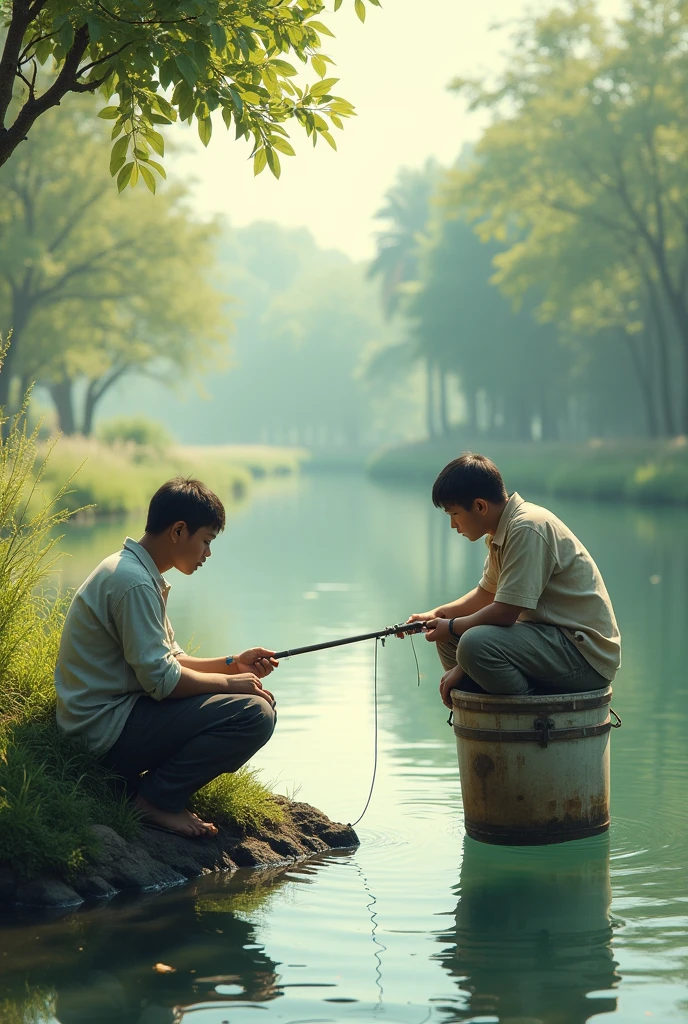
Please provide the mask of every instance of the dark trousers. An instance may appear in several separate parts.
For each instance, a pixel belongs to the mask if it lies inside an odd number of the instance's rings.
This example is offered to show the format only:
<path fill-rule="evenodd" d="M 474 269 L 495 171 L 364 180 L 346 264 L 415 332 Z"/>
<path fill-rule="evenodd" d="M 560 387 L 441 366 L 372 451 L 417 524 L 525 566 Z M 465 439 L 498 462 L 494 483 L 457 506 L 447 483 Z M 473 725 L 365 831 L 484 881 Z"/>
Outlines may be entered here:
<path fill-rule="evenodd" d="M 176 813 L 184 809 L 193 793 L 221 774 L 234 772 L 243 765 L 270 739 L 275 727 L 275 712 L 265 699 L 250 695 L 215 694 L 157 701 L 144 695 L 137 700 L 117 741 L 102 757 L 103 763 L 126 781 L 129 790 L 138 794 L 160 810 Z"/>
<path fill-rule="evenodd" d="M 477 690 L 493 694 L 572 693 L 583 692 L 605 687 L 609 684 L 587 661 L 576 647 L 557 626 L 528 622 L 518 622 L 510 627 L 487 625 L 473 627 L 466 631 L 458 642 L 454 639 L 437 645 L 439 658 L 445 671 L 451 669 L 458 663 L 470 678 L 462 680 L 459 689 L 473 690 L 471 683 L 477 684 Z"/>

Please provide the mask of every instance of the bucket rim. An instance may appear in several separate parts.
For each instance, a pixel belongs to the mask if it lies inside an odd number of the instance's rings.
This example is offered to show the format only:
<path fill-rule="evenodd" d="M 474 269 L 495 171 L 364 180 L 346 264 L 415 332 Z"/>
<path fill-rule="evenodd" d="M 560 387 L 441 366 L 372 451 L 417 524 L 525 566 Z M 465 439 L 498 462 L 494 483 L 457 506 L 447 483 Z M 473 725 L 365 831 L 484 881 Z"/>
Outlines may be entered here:
<path fill-rule="evenodd" d="M 454 689 L 450 690 L 453 707 L 468 710 L 480 710 L 507 713 L 511 710 L 515 713 L 524 712 L 532 707 L 541 710 L 551 705 L 554 709 L 563 705 L 573 705 L 572 710 L 598 707 L 611 702 L 613 686 L 609 685 L 593 690 L 574 693 L 548 694 L 529 694 L 519 695 L 476 693 Z"/>

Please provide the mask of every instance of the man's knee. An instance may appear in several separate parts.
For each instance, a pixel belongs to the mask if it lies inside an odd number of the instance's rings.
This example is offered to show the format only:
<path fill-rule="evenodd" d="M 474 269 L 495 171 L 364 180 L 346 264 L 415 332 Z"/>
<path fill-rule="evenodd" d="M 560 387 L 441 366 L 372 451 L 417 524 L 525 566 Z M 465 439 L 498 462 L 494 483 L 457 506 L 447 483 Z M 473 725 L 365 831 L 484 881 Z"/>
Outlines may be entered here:
<path fill-rule="evenodd" d="M 457 652 L 457 662 L 469 676 L 479 673 L 485 662 L 485 655 L 494 650 L 494 627 L 488 626 L 474 626 L 463 633 L 459 642 Z"/>
<path fill-rule="evenodd" d="M 250 731 L 262 747 L 271 737 L 275 728 L 276 716 L 274 708 L 266 699 L 256 696 L 250 696 L 247 701 L 242 717 L 244 721 L 246 731 Z"/>

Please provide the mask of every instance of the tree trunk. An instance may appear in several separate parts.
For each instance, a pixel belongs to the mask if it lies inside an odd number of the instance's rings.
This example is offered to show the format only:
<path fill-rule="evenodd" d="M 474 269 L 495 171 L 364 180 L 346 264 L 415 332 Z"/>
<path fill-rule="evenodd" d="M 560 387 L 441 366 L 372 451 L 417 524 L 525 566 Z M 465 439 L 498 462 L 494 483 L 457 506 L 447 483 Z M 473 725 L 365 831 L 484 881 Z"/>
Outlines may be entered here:
<path fill-rule="evenodd" d="M 426 359 L 426 428 L 429 439 L 436 438 L 434 406 L 435 408 L 434 367 L 430 360 Z"/>
<path fill-rule="evenodd" d="M 466 413 L 466 424 L 469 436 L 473 438 L 477 436 L 477 398 L 475 390 L 471 390 L 463 394 Z"/>
<path fill-rule="evenodd" d="M 437 367 L 438 381 L 439 400 L 438 404 L 439 426 L 441 436 L 446 436 L 449 432 L 447 387 L 448 383 L 448 376 L 446 372 L 443 368 Z"/>
<path fill-rule="evenodd" d="M 70 436 L 76 433 L 76 425 L 74 412 L 73 389 L 73 380 L 66 378 L 61 381 L 50 386 L 50 393 L 58 415 L 60 431 L 65 435 Z"/>
<path fill-rule="evenodd" d="M 653 334 L 656 342 L 655 347 L 657 353 L 659 394 L 663 416 L 663 428 L 662 433 L 671 436 L 675 436 L 677 432 L 674 411 L 674 398 L 671 375 L 671 355 L 667 327 L 655 288 L 652 283 L 648 281 Z"/>
<path fill-rule="evenodd" d="M 659 422 L 656 398 L 652 379 L 644 366 L 632 336 L 623 331 L 623 336 L 630 354 L 640 393 L 643 400 L 648 436 L 654 438 L 660 436 Z"/>

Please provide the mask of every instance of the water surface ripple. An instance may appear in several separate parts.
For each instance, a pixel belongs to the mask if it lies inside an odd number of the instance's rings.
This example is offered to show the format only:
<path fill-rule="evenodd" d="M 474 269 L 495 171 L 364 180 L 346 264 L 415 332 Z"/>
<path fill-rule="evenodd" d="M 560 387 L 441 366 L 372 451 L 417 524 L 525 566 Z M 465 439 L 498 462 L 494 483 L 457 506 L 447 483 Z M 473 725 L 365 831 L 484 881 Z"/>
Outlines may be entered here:
<path fill-rule="evenodd" d="M 47 916 L 25 907 L 7 915 L 0 929 L 0 1024 L 216 1024 L 264 1021 L 276 1024 L 476 1022 L 514 1024 L 576 1024 L 607 1014 L 624 1023 L 688 1020 L 688 917 L 687 820 L 688 658 L 688 546 L 683 513 L 556 501 L 552 507 L 577 531 L 600 564 L 616 605 L 626 648 L 612 703 L 625 724 L 612 734 L 613 825 L 609 835 L 557 847 L 518 850 L 483 846 L 465 837 L 453 736 L 437 694 L 439 671 L 429 644 L 417 639 L 421 686 L 408 642 L 391 641 L 379 653 L 379 770 L 373 801 L 359 828 L 361 849 L 321 857 L 284 869 L 204 879 L 185 888 Z M 284 648 L 381 627 L 476 585 L 483 551 L 454 537 L 423 493 L 379 488 L 355 477 L 315 478 L 265 491 L 233 514 L 208 566 L 189 580 L 174 577 L 169 610 L 179 637 L 216 654 L 258 642 Z M 355 820 L 366 799 L 373 765 L 372 644 L 290 659 L 273 678 L 280 710 L 278 731 L 255 763 L 278 789 L 314 803 L 341 821 Z M 136 525 L 72 528 L 65 582 L 76 583 Z M 158 974 L 156 962 L 174 969 Z"/>

